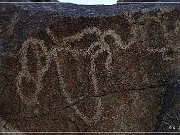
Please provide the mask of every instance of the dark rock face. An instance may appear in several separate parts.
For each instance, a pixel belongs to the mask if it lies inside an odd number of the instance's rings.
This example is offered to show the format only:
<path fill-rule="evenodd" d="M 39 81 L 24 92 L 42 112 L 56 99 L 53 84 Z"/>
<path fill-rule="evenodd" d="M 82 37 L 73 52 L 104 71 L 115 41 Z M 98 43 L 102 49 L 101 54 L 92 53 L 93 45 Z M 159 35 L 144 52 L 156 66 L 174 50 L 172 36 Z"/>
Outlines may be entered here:
<path fill-rule="evenodd" d="M 0 2 L 60 2 L 57 0 L 0 0 Z"/>
<path fill-rule="evenodd" d="M 144 132 L 157 131 L 177 131 L 180 124 L 179 91 L 179 85 L 178 81 L 180 77 L 180 62 L 179 58 L 180 54 L 180 40 L 179 36 L 180 32 L 180 10 L 178 4 L 144 4 L 117 6 L 81 6 L 69 4 L 1 4 L 0 11 L 0 80 L 0 116 L 2 120 L 3 131 L 50 132 L 126 132 L 135 132 L 140 131 Z M 176 129 L 168 128 L 176 125 Z"/>
<path fill-rule="evenodd" d="M 155 2 L 160 0 L 119 0 L 116 2 Z"/>
<path fill-rule="evenodd" d="M 118 5 L 119 3 L 124 4 L 121 2 L 180 2 L 179 0 L 118 0 L 117 3 Z"/>
<path fill-rule="evenodd" d="M 60 2 L 57 0 L 29 0 L 32 2 Z"/>

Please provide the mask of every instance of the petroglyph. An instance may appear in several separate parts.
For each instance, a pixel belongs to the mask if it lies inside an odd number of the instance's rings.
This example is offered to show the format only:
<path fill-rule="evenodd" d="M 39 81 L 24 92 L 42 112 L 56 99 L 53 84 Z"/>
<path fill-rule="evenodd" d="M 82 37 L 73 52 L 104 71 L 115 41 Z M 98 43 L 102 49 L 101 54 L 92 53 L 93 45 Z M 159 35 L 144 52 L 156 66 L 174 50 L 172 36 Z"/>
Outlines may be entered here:
<path fill-rule="evenodd" d="M 54 48 L 53 51 L 54 58 L 56 62 L 58 72 L 58 76 L 60 84 L 62 88 L 63 95 L 65 96 L 68 103 L 70 104 L 74 103 L 73 102 L 69 95 L 66 91 L 66 86 L 64 80 L 62 76 L 62 72 L 63 72 L 60 66 L 60 61 L 59 63 L 57 53 L 63 51 L 68 51 L 72 53 L 76 60 L 78 58 L 75 56 L 79 55 L 79 52 L 83 52 L 84 55 L 91 55 L 91 71 L 90 73 L 92 77 L 93 87 L 94 87 L 95 95 L 99 94 L 98 93 L 98 84 L 96 75 L 96 71 L 95 58 L 98 56 L 99 52 L 107 51 L 105 50 L 107 49 L 102 47 L 104 46 L 100 46 L 103 48 L 99 51 L 98 51 L 93 55 L 90 54 L 90 53 L 94 46 L 99 46 L 103 43 L 96 42 L 98 43 L 93 44 L 86 50 L 85 51 L 80 49 L 80 50 L 75 49 L 71 50 L 70 47 L 70 45 L 68 47 L 68 43 L 68 42 L 72 42 L 77 40 L 81 40 L 84 36 L 86 34 L 94 33 L 98 36 L 102 35 L 101 34 L 101 31 L 95 27 L 91 29 L 89 28 L 84 30 L 80 33 L 78 33 L 75 35 L 67 37 L 64 39 L 63 40 L 63 44 L 69 48 Z M 90 119 L 83 114 L 81 112 L 78 108 L 77 105 L 73 105 L 72 107 L 75 111 L 75 113 L 83 119 L 85 123 L 89 125 L 95 122 L 100 119 L 102 112 L 102 102 L 100 97 L 98 97 L 94 100 L 96 100 L 96 106 L 97 104 L 96 110 L 96 114 L 92 117 L 94 118 Z M 54 43 L 58 44 L 58 46 L 63 46 L 61 45 L 60 45 L 58 40 L 55 37 L 52 31 L 49 30 L 51 29 L 47 29 L 47 32 L 49 36 L 53 38 Z M 107 61 L 108 62 L 110 58 L 108 58 Z M 108 49 L 108 53 L 110 50 L 111 49 Z M 108 65 L 110 64 L 105 64 Z M 106 67 L 108 67 L 107 65 Z"/>
<path fill-rule="evenodd" d="M 109 44 L 105 40 L 106 36 L 111 36 L 114 40 L 117 48 L 125 50 L 131 46 L 134 40 L 128 44 L 123 44 L 120 36 L 116 32 L 112 30 L 108 30 L 103 32 L 99 29 L 95 27 L 91 28 L 87 28 L 76 34 L 71 36 L 66 37 L 62 39 L 58 39 L 48 27 L 46 30 L 47 33 L 52 40 L 56 47 L 52 47 L 49 51 L 45 46 L 44 41 L 31 37 L 24 42 L 20 51 L 20 55 L 21 70 L 18 75 L 17 80 L 17 91 L 20 96 L 22 101 L 28 106 L 39 104 L 38 97 L 39 93 L 42 91 L 43 87 L 42 81 L 43 77 L 48 70 L 50 66 L 51 61 L 53 60 L 55 61 L 58 74 L 59 83 L 61 87 L 63 96 L 66 98 L 67 103 L 71 104 L 75 102 L 70 96 L 70 95 L 66 90 L 66 82 L 65 82 L 62 74 L 63 72 L 61 65 L 62 64 L 58 57 L 58 53 L 65 52 L 70 52 L 77 61 L 79 55 L 84 56 L 90 56 L 90 73 L 95 96 L 98 96 L 99 92 L 98 81 L 96 74 L 97 70 L 95 61 L 100 54 L 107 51 L 107 57 L 105 63 L 105 67 L 107 71 L 107 76 L 111 76 L 112 64 L 112 53 Z M 89 125 L 97 121 L 101 118 L 103 107 L 102 102 L 100 97 L 95 97 L 96 107 L 96 112 L 93 118 L 89 118 L 82 113 L 78 108 L 76 104 L 72 106 L 76 114 L 83 119 L 85 123 Z M 98 37 L 98 41 L 94 42 L 88 47 L 81 49 L 72 48 L 70 43 L 76 41 L 80 41 L 86 34 L 94 34 Z M 37 61 L 37 72 L 35 78 L 29 71 L 27 54 L 29 48 L 32 48 L 35 54 Z M 30 96 L 28 95 L 24 95 L 21 89 L 22 81 L 23 77 L 26 81 L 31 82 L 35 85 L 36 89 L 34 94 Z M 40 60 L 41 55 L 44 55 L 46 57 L 46 61 L 43 67 Z M 42 54 L 37 48 L 40 47 L 42 51 Z"/>
<path fill-rule="evenodd" d="M 121 40 L 121 37 L 115 33 L 116 32 L 112 30 L 108 30 L 103 33 L 102 31 L 95 27 L 91 27 L 93 28 L 89 28 L 85 29 L 79 33 L 76 34 L 72 36 L 67 37 L 63 39 L 63 43 L 67 46 L 68 42 L 78 41 L 82 39 L 86 34 L 93 34 L 97 35 L 99 40 L 97 42 L 93 43 L 86 49 L 80 51 L 84 51 L 85 56 L 88 55 L 90 56 L 90 69 L 91 69 L 90 73 L 94 90 L 94 94 L 97 95 L 99 94 L 98 79 L 97 81 L 96 70 L 96 66 L 95 61 L 96 59 L 99 55 L 100 54 L 104 52 L 107 52 L 108 56 L 107 56 L 105 64 L 105 68 L 107 69 L 107 75 L 110 75 L 112 60 L 112 54 L 109 46 L 105 41 L 105 37 L 108 36 L 112 36 L 112 38 L 114 38 L 116 45 L 119 48 L 126 50 L 130 45 L 128 46 L 124 45 Z M 95 122 L 100 119 L 102 112 L 103 108 L 102 105 L 101 101 L 102 102 L 100 97 L 97 97 L 96 100 L 96 105 L 97 105 L 96 109 L 97 109 L 96 113 L 92 119 L 91 120 L 89 119 L 80 112 L 76 106 L 73 106 L 73 107 L 78 115 L 88 124 Z M 94 49 L 97 47 L 101 48 L 97 50 Z M 79 50 L 74 50 L 75 52 L 79 52 Z M 57 44 L 57 41 L 56 42 Z"/>
<path fill-rule="evenodd" d="M 2 52 L 0 63 L 1 72 L 1 89 L 0 110 L 4 128 L 0 131 L 11 132 L 15 131 L 30 132 L 28 131 L 37 132 L 101 132 L 144 131 L 146 132 L 153 131 L 157 121 L 157 117 L 162 107 L 164 96 L 172 81 L 180 77 L 180 40 L 179 36 L 180 32 L 180 25 L 179 6 L 175 4 L 143 4 L 122 5 L 122 8 L 116 5 L 108 6 L 79 6 L 71 4 L 64 4 L 52 6 L 43 6 L 35 4 L 31 6 L 27 5 L 17 4 L 10 5 L 4 4 L 0 24 L 1 41 L 0 53 Z M 178 113 L 178 103 L 174 102 L 171 106 L 169 114 L 173 111 Z M 6 123 L 16 130 L 10 130 Z M 169 121 L 164 121 L 170 124 L 173 124 Z M 178 100 L 175 96 L 174 101 Z M 84 12 L 87 8 L 88 12 Z M 5 124 L 3 120 L 7 120 Z"/>
<path fill-rule="evenodd" d="M 161 16 L 165 13 L 170 12 L 169 8 L 168 10 L 160 10 L 157 14 L 157 16 L 151 16 L 151 15 L 147 13 L 149 12 L 145 13 L 144 13 L 136 20 L 135 21 L 131 13 L 125 13 L 125 15 L 127 19 L 131 25 L 131 31 L 132 29 L 133 38 L 131 40 L 132 43 L 131 44 L 135 42 L 133 41 L 139 42 L 137 41 L 141 41 L 141 40 L 146 42 L 147 41 L 143 39 L 147 39 L 149 31 L 148 30 L 149 26 L 153 27 L 149 24 L 152 22 L 158 23 L 158 24 L 162 31 L 162 35 L 163 35 L 165 39 L 164 41 L 167 42 L 166 45 L 167 46 L 155 48 L 155 47 L 146 46 L 146 51 L 148 51 L 150 53 L 155 53 L 157 52 L 162 54 L 163 61 L 164 60 L 166 61 L 171 60 L 169 61 L 173 60 L 173 58 L 169 56 L 166 55 L 169 50 L 171 42 L 170 41 L 172 40 L 169 40 L 172 35 L 171 33 L 167 31 L 166 21 L 162 21 Z M 176 25 L 175 33 L 177 33 L 178 29 L 178 20 L 175 25 Z M 144 22 L 144 25 L 141 25 L 141 23 L 138 24 L 137 22 Z"/>
<path fill-rule="evenodd" d="M 79 32 L 74 35 L 68 36 L 64 38 L 57 38 L 52 31 L 48 27 L 46 30 L 47 33 L 52 40 L 55 46 L 48 51 L 43 40 L 39 40 L 35 38 L 30 37 L 24 42 L 20 51 L 20 55 L 21 70 L 18 75 L 17 80 L 17 91 L 20 96 L 21 100 L 28 106 L 33 106 L 39 104 L 38 97 L 40 93 L 43 89 L 43 77 L 48 70 L 50 66 L 51 60 L 55 61 L 58 75 L 59 83 L 61 87 L 63 96 L 66 98 L 66 103 L 72 104 L 75 102 L 67 91 L 67 84 L 64 79 L 62 74 L 64 72 L 61 67 L 62 63 L 59 59 L 58 53 L 67 52 L 71 53 L 77 62 L 79 60 L 79 56 L 83 57 L 90 56 L 90 70 L 89 74 L 90 74 L 94 91 L 94 95 L 98 96 L 99 92 L 98 82 L 97 75 L 97 66 L 95 62 L 97 58 L 101 53 L 106 52 L 107 56 L 105 62 L 104 61 L 107 76 L 111 76 L 113 55 L 109 44 L 104 40 L 108 36 L 112 37 L 116 46 L 113 50 L 117 50 L 121 49 L 125 51 L 129 48 L 136 42 L 147 36 L 148 31 L 143 31 L 146 29 L 143 27 L 148 27 L 149 21 L 142 27 L 137 24 L 133 24 L 133 19 L 131 14 L 126 14 L 126 16 L 131 25 L 131 31 L 132 37 L 128 43 L 124 44 L 121 38 L 114 30 L 110 30 L 102 31 L 96 27 L 89 27 Z M 75 111 L 76 114 L 83 119 L 86 124 L 90 125 L 100 119 L 102 114 L 103 107 L 102 102 L 100 97 L 95 97 L 96 107 L 96 112 L 93 118 L 89 118 L 82 113 L 78 108 L 76 104 L 71 106 Z M 93 34 L 97 37 L 97 41 L 93 42 L 87 48 L 86 46 L 82 49 L 72 47 L 71 43 L 82 40 L 87 34 Z M 29 70 L 27 54 L 29 48 L 32 48 L 35 54 L 37 62 L 37 67 L 36 76 L 32 75 Z M 21 89 L 22 83 L 22 79 L 24 79 L 28 82 L 32 82 L 35 86 L 36 89 L 33 95 L 24 95 Z M 162 53 L 162 58 L 165 60 L 172 60 L 171 57 L 166 56 L 166 52 L 168 51 L 168 47 L 156 48 L 150 47 L 146 47 L 146 50 L 151 53 L 156 53 L 154 52 Z M 145 14 L 137 20 L 140 21 L 152 20 L 160 24 L 164 34 L 166 31 L 165 24 L 157 17 L 152 17 L 147 14 Z M 44 54 L 46 61 L 45 59 L 45 64 L 43 67 L 40 58 Z M 77 73 L 80 72 L 80 65 L 77 65 Z M 41 53 L 38 49 L 39 46 L 42 51 Z M 179 24 L 177 21 L 177 25 Z"/>
<path fill-rule="evenodd" d="M 163 61 L 164 60 L 172 60 L 174 59 L 170 57 L 165 54 L 170 50 L 168 48 L 164 47 L 160 49 L 154 48 L 156 49 L 152 48 L 150 48 L 149 47 L 148 52 L 153 53 L 157 52 L 162 54 Z"/>
<path fill-rule="evenodd" d="M 19 93 L 20 97 L 23 102 L 24 103 L 29 106 L 33 106 L 40 103 L 38 101 L 38 96 L 41 91 L 43 88 L 42 84 L 42 80 L 44 75 L 48 70 L 50 65 L 50 56 L 47 51 L 47 49 L 44 44 L 44 41 L 36 39 L 32 37 L 29 37 L 23 44 L 21 49 L 20 52 L 20 56 L 21 70 L 18 75 L 17 80 L 17 92 Z M 30 47 L 32 48 L 35 54 L 37 61 L 37 67 L 36 76 L 32 76 L 29 70 L 28 63 L 27 52 Z M 34 84 L 36 89 L 34 94 L 29 97 L 29 95 L 24 95 L 22 91 L 21 90 L 22 80 L 23 78 L 27 80 L 25 81 L 31 82 Z M 46 55 L 45 66 L 42 65 L 40 59 L 41 55 Z M 40 47 L 43 53 L 43 54 L 40 54 L 39 49 L 38 51 L 38 46 Z"/>

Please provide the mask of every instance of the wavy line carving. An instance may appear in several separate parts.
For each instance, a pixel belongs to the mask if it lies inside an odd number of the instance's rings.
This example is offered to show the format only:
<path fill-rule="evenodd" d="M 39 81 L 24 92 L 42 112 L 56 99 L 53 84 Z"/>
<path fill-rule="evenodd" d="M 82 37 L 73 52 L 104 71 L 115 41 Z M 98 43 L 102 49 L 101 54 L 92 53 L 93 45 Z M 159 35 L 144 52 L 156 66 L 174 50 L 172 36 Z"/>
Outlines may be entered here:
<path fill-rule="evenodd" d="M 80 32 L 72 36 L 67 37 L 62 40 L 58 39 L 50 29 L 48 27 L 46 30 L 47 33 L 52 40 L 56 46 L 50 49 L 52 50 L 48 51 L 44 44 L 44 41 L 31 37 L 26 40 L 22 45 L 22 47 L 20 51 L 21 59 L 20 57 L 21 69 L 17 78 L 17 93 L 19 93 L 21 99 L 27 106 L 39 104 L 38 100 L 38 96 L 39 94 L 43 89 L 42 81 L 43 77 L 48 70 L 50 66 L 51 61 L 53 60 L 55 61 L 58 74 L 59 84 L 61 87 L 63 96 L 66 98 L 66 102 L 70 104 L 74 102 L 72 98 L 70 97 L 68 92 L 66 90 L 66 83 L 62 75 L 63 70 L 61 68 L 61 63 L 58 59 L 58 53 L 63 51 L 68 52 L 70 52 L 77 61 L 79 53 L 85 55 L 83 56 L 89 55 L 91 60 L 90 65 L 90 73 L 95 95 L 98 95 L 99 91 L 98 82 L 96 74 L 96 66 L 95 61 L 99 54 L 104 53 L 102 52 L 107 52 L 108 55 L 105 62 L 105 67 L 107 70 L 107 75 L 111 74 L 112 55 L 109 44 L 108 45 L 105 41 L 105 36 L 110 36 L 114 39 L 115 43 L 119 48 L 123 49 L 127 49 L 130 45 L 127 46 L 122 43 L 121 38 L 120 36 L 115 33 L 116 32 L 112 30 L 108 30 L 104 32 L 103 32 L 99 29 L 95 27 L 91 27 L 93 28 L 87 28 Z M 96 97 L 95 99 L 96 103 L 96 114 L 92 117 L 94 118 L 89 118 L 82 113 L 78 108 L 76 104 L 72 106 L 71 106 L 75 111 L 75 112 L 86 124 L 90 125 L 95 122 L 99 120 L 101 118 L 102 114 L 103 107 L 101 98 L 100 97 Z M 93 43 L 86 49 L 71 49 L 69 42 L 72 42 L 81 40 L 86 34 L 94 34 L 98 37 L 98 41 Z M 32 47 L 35 53 L 37 61 L 37 74 L 36 78 L 31 75 L 28 68 L 28 63 L 27 52 L 29 47 Z M 27 81 L 32 82 L 34 83 L 36 87 L 36 91 L 32 97 L 29 97 L 25 96 L 21 90 L 22 78 L 26 78 Z M 40 55 L 36 47 L 38 46 L 42 48 L 43 53 L 46 57 L 46 63 L 44 67 L 40 64 Z M 95 50 L 96 47 L 99 47 L 99 49 Z"/>

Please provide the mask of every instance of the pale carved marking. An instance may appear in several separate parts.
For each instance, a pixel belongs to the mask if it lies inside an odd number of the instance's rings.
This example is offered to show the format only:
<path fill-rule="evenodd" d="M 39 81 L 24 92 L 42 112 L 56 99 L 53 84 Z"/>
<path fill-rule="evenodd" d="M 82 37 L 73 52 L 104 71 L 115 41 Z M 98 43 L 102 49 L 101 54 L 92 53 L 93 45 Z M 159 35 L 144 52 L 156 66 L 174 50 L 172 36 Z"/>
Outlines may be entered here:
<path fill-rule="evenodd" d="M 159 49 L 155 48 L 150 48 L 149 47 L 148 52 L 152 53 L 156 53 L 157 52 L 162 54 L 162 56 L 163 60 L 168 61 L 168 60 L 172 61 L 173 59 L 173 58 L 166 56 L 166 52 L 170 51 L 169 50 L 168 48 L 164 47 Z"/>
<path fill-rule="evenodd" d="M 22 45 L 22 47 L 20 51 L 20 56 L 21 70 L 18 75 L 16 84 L 17 86 L 17 92 L 20 96 L 20 97 L 24 104 L 25 104 L 30 107 L 31 106 L 35 106 L 33 105 L 39 104 L 38 98 L 39 94 L 43 88 L 43 84 L 42 83 L 43 77 L 48 70 L 50 66 L 51 60 L 54 60 L 56 64 L 58 75 L 59 83 L 62 89 L 62 93 L 66 100 L 69 104 L 73 104 L 75 101 L 71 98 L 69 94 L 66 90 L 66 82 L 64 81 L 63 74 L 62 76 L 63 71 L 61 67 L 61 62 L 59 61 L 58 54 L 60 52 L 70 52 L 76 60 L 79 60 L 78 56 L 90 56 L 90 73 L 94 90 L 94 94 L 97 95 L 99 94 L 98 80 L 96 74 L 96 65 L 95 61 L 99 54 L 104 53 L 102 52 L 107 52 L 108 55 L 105 62 L 105 67 L 107 70 L 107 75 L 110 75 L 112 67 L 111 68 L 112 60 L 112 54 L 109 46 L 105 41 L 105 37 L 109 35 L 109 36 L 113 37 L 118 48 L 125 50 L 130 47 L 130 43 L 129 45 L 125 45 L 123 44 L 120 36 L 116 34 L 114 30 L 108 30 L 104 32 L 95 27 L 91 27 L 93 28 L 88 28 L 72 36 L 69 36 L 61 40 L 56 37 L 52 31 L 48 28 L 46 30 L 47 33 L 52 40 L 53 42 L 56 46 L 52 48 L 48 51 L 44 44 L 44 40 L 39 40 L 32 37 L 28 38 Z M 96 112 L 93 118 L 89 118 L 82 113 L 78 108 L 76 104 L 71 106 L 75 111 L 75 112 L 79 117 L 83 119 L 86 124 L 90 125 L 100 119 L 102 114 L 102 110 L 103 110 L 101 97 L 97 97 L 95 98 L 96 104 Z M 97 35 L 98 39 L 98 41 L 94 43 L 91 44 L 90 47 L 83 49 L 79 49 L 71 48 L 69 42 L 78 41 L 79 41 L 87 34 L 93 34 Z M 28 60 L 27 55 L 28 49 L 29 47 L 33 48 L 37 61 L 37 72 L 35 77 L 31 75 L 29 70 L 28 67 Z M 29 82 L 31 82 L 35 84 L 36 89 L 34 95 L 31 97 L 25 96 L 21 90 L 22 80 L 24 78 Z M 42 66 L 40 60 L 40 55 L 42 55 L 37 49 L 38 45 L 42 50 L 44 56 L 45 54 L 46 58 L 46 62 L 45 66 Z M 95 47 L 99 47 L 99 49 L 95 51 Z"/>
<path fill-rule="evenodd" d="M 149 48 L 151 47 L 147 48 L 148 53 L 149 52 L 153 52 L 153 53 L 157 52 L 162 54 L 162 59 L 166 61 L 172 61 L 173 59 L 173 58 L 166 55 L 166 54 L 169 50 L 170 46 L 169 45 L 171 44 L 171 40 L 169 40 L 171 35 L 172 34 L 167 31 L 167 27 L 165 23 L 167 21 L 161 21 L 160 15 L 161 16 L 163 16 L 161 15 L 169 10 L 165 11 L 167 10 L 162 10 L 158 15 L 158 17 L 149 17 L 151 21 L 152 20 L 159 23 L 161 28 L 162 28 L 163 32 L 162 30 L 162 34 L 164 35 L 166 41 L 168 42 L 167 47 L 157 48 Z"/>
<path fill-rule="evenodd" d="M 97 35 L 98 36 L 100 36 L 102 34 L 101 30 L 97 29 L 99 28 L 93 27 L 91 28 L 87 28 L 81 31 L 81 33 L 78 33 L 72 36 L 69 36 L 63 39 L 64 43 L 67 43 L 69 40 L 69 42 L 78 41 L 82 39 L 85 35 L 89 34 L 93 34 L 93 33 Z"/>
<path fill-rule="evenodd" d="M 17 80 L 17 84 L 16 82 L 17 88 L 17 92 L 19 93 L 20 97 L 23 102 L 24 103 L 28 106 L 33 106 L 37 104 L 39 104 L 38 97 L 38 96 L 41 91 L 43 87 L 42 83 L 43 77 L 48 70 L 50 65 L 50 57 L 48 54 L 47 49 L 44 45 L 44 41 L 35 39 L 36 38 L 30 37 L 22 44 L 22 47 L 20 51 L 20 56 L 21 70 L 18 75 Z M 35 54 L 35 56 L 37 60 L 37 71 L 36 76 L 32 76 L 30 72 L 29 73 L 28 64 L 27 52 L 30 47 L 32 48 Z M 32 97 L 28 97 L 28 95 L 25 96 L 21 90 L 22 80 L 23 78 L 27 80 L 25 81 L 32 82 L 34 85 L 35 83 L 35 92 L 33 96 Z M 38 51 L 38 46 L 42 48 L 41 49 L 43 53 L 46 57 L 46 63 L 44 67 L 41 64 L 40 58 L 40 54 Z"/>
<path fill-rule="evenodd" d="M 42 85 L 42 81 L 44 74 L 48 71 L 52 58 L 55 62 L 57 67 L 59 83 L 62 88 L 62 92 L 68 103 L 70 104 L 74 103 L 70 96 L 66 90 L 66 84 L 62 75 L 63 70 L 62 70 L 60 62 L 58 58 L 58 52 L 70 52 L 78 62 L 78 55 L 85 56 L 90 56 L 90 73 L 94 90 L 94 94 L 97 95 L 99 94 L 98 80 L 96 74 L 96 65 L 95 60 L 101 53 L 106 52 L 108 53 L 105 63 L 105 67 L 107 70 L 107 75 L 111 75 L 112 63 L 112 53 L 109 45 L 105 41 L 105 36 L 110 36 L 114 38 L 115 43 L 117 47 L 123 50 L 127 50 L 132 44 L 138 41 L 137 36 L 138 29 L 133 23 L 132 16 L 128 14 L 127 18 L 132 24 L 131 33 L 133 37 L 127 44 L 123 44 L 120 36 L 116 32 L 112 30 L 108 30 L 103 32 L 99 29 L 95 27 L 85 29 L 79 32 L 74 35 L 66 37 L 61 40 L 56 37 L 52 31 L 48 27 L 46 30 L 47 34 L 49 35 L 56 46 L 51 48 L 48 52 L 46 47 L 44 45 L 44 41 L 40 40 L 30 37 L 23 43 L 22 48 L 20 52 L 21 56 L 20 60 L 22 69 L 17 78 L 17 90 L 23 102 L 28 106 L 38 104 L 38 96 L 41 91 L 43 87 Z M 38 68 L 37 73 L 37 77 L 33 77 L 30 73 L 28 68 L 27 51 L 31 44 L 35 45 L 33 46 L 39 45 L 43 51 L 43 52 L 46 57 L 46 64 L 43 68 L 40 63 L 40 58 L 39 53 L 35 47 L 34 51 L 37 59 L 37 66 Z M 83 114 L 81 112 L 76 105 L 71 106 L 75 111 L 78 116 L 79 116 L 89 125 L 98 120 L 101 116 L 103 108 L 101 98 L 97 96 L 96 101 L 96 113 L 92 119 L 89 118 Z M 98 42 L 91 43 L 90 47 L 84 48 L 86 49 L 81 49 L 71 48 L 69 42 L 80 41 L 86 34 L 95 34 L 98 38 Z M 28 97 L 23 94 L 21 90 L 22 78 L 24 78 L 28 81 L 34 83 L 36 87 L 36 90 L 33 97 Z M 166 48 L 147 48 L 147 51 L 151 53 L 157 52 L 162 53 L 163 60 L 171 60 L 171 58 L 165 56 L 165 54 L 168 49 Z M 157 22 L 161 22 L 158 17 L 151 17 L 147 14 L 146 14 L 138 20 L 143 21 L 147 19 L 153 20 Z M 143 30 L 144 36 L 146 36 L 147 31 L 144 32 L 144 28 Z M 164 24 L 160 23 L 164 29 Z M 99 49 L 95 50 L 96 47 L 99 47 Z M 79 68 L 77 72 L 81 72 Z"/>
<path fill-rule="evenodd" d="M 78 40 L 78 42 L 82 38 L 87 34 L 97 34 L 95 35 L 99 36 L 99 40 L 97 42 L 93 43 L 84 51 L 85 55 L 90 55 L 91 64 L 90 73 L 91 76 L 94 89 L 95 95 L 98 95 L 99 91 L 98 84 L 98 82 L 96 74 L 96 68 L 95 59 L 100 55 L 98 54 L 105 52 L 105 50 L 108 54 L 105 64 L 105 66 L 108 72 L 107 71 L 108 75 L 109 75 L 111 68 L 112 58 L 112 54 L 109 46 L 105 41 L 105 37 L 108 35 L 112 36 L 114 39 L 118 48 L 124 49 L 128 48 L 129 46 L 126 47 L 124 44 L 123 46 L 120 36 L 115 33 L 115 31 L 111 30 L 105 31 L 103 34 L 98 28 L 94 27 L 93 28 L 89 28 L 85 29 L 80 33 L 78 33 L 75 35 L 67 37 L 63 40 L 64 42 L 64 44 L 68 44 L 67 41 L 70 42 L 72 42 Z M 97 107 L 96 108 L 97 110 L 95 116 L 90 120 L 79 111 L 75 105 L 74 108 L 75 109 L 77 114 L 88 124 L 90 124 L 96 121 L 101 118 L 103 108 L 102 107 L 102 102 L 100 97 L 97 97 L 96 99 L 96 103 Z M 94 52 L 94 48 L 98 46 L 100 49 Z"/>
<path fill-rule="evenodd" d="M 178 19 L 175 24 L 175 34 L 179 34 L 178 33 L 180 29 L 180 21 Z"/>
<path fill-rule="evenodd" d="M 136 21 L 140 22 L 144 22 L 146 24 L 143 26 L 139 25 L 134 21 L 131 13 L 125 13 L 126 18 L 128 19 L 132 26 L 132 32 L 134 36 L 134 38 L 132 38 L 136 40 L 136 42 L 137 42 L 143 39 L 144 40 L 146 39 L 148 32 L 146 28 L 147 28 L 150 21 L 153 21 L 159 23 L 161 28 L 162 28 L 163 34 L 165 38 L 168 43 L 167 47 L 158 48 L 150 47 L 147 46 L 146 49 L 149 53 L 155 53 L 157 52 L 162 54 L 162 59 L 166 61 L 172 61 L 173 59 L 173 58 L 166 55 L 166 54 L 169 50 L 170 46 L 169 45 L 171 40 L 169 40 L 171 35 L 172 34 L 168 32 L 166 27 L 167 27 L 165 23 L 166 23 L 166 21 L 162 21 L 161 18 L 161 17 L 164 13 L 172 11 L 169 9 L 160 9 L 160 10 L 157 14 L 157 16 L 150 16 L 148 12 L 143 13 Z"/>
<path fill-rule="evenodd" d="M 62 92 L 64 96 L 69 104 L 72 104 L 73 102 L 69 95 L 66 91 L 66 86 L 64 80 L 62 76 L 62 71 L 63 73 L 61 66 L 60 68 L 60 63 L 58 59 L 58 52 L 64 51 L 68 51 L 72 53 L 76 60 L 79 53 L 79 52 L 83 51 L 83 54 L 88 55 L 88 52 L 86 51 L 84 52 L 83 50 L 79 49 L 80 50 L 75 49 L 71 50 L 70 47 L 66 48 L 62 48 L 58 47 L 60 48 L 54 48 L 53 51 L 54 58 L 56 62 L 58 72 L 58 76 L 60 84 L 60 85 L 62 88 Z M 85 123 L 89 125 L 96 121 L 100 119 L 102 112 L 102 102 L 100 97 L 97 97 L 96 99 L 96 103 L 97 107 L 96 110 L 97 110 L 95 115 L 94 115 L 92 119 L 89 118 L 82 113 L 81 112 L 78 108 L 77 105 L 73 105 L 72 107 L 75 111 L 76 114 L 83 119 Z M 77 35 L 75 35 L 67 37 L 63 40 L 63 44 L 65 44 L 65 46 L 68 46 L 68 42 L 71 42 L 82 39 L 86 33 L 87 34 L 94 33 L 100 36 L 101 33 L 99 29 L 95 28 L 90 29 L 90 28 L 83 30 L 82 33 L 77 33 Z M 91 58 L 91 73 L 90 73 L 92 77 L 93 84 L 95 92 L 95 95 L 99 94 L 98 93 L 97 79 L 96 74 L 95 64 L 92 57 Z M 52 36 L 52 38 L 57 45 L 58 42 L 58 46 L 63 46 L 61 45 L 60 45 L 58 41 L 49 29 L 47 29 L 47 33 L 48 33 L 51 38 Z M 90 50 L 90 47 L 89 49 L 86 50 Z M 97 42 L 96 44 L 98 45 Z"/>

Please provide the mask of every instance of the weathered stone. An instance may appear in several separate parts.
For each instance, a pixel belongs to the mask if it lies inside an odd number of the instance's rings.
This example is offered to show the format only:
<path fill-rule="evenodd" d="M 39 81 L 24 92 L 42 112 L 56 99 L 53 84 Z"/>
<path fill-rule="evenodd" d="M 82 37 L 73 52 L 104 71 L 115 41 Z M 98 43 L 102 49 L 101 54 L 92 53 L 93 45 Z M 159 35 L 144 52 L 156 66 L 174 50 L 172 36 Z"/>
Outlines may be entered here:
<path fill-rule="evenodd" d="M 60 2 L 57 0 L 1 0 L 0 2 Z"/>
<path fill-rule="evenodd" d="M 117 3 L 122 2 L 152 2 L 161 1 L 159 0 L 118 0 Z"/>
<path fill-rule="evenodd" d="M 122 4 L 120 5 L 129 4 L 134 4 L 147 3 L 156 3 L 154 2 L 159 3 L 164 3 L 168 2 L 171 3 L 180 2 L 179 0 L 117 0 L 117 4 Z"/>
<path fill-rule="evenodd" d="M 178 4 L 146 4 L 124 5 L 102 6 L 81 6 L 70 4 L 21 4 L 15 3 L 13 4 L 1 4 L 0 11 L 0 70 L 0 116 L 3 120 L 8 122 L 9 127 L 21 131 L 35 131 L 45 132 L 49 131 L 68 132 L 125 132 L 142 131 L 146 132 L 155 131 L 169 131 L 165 125 L 163 119 L 171 112 L 179 120 L 179 101 L 178 88 L 175 94 L 170 91 L 179 83 L 175 84 L 180 76 L 180 46 L 180 40 L 179 36 L 180 32 L 180 10 Z M 169 93 L 172 100 L 167 100 L 171 103 L 168 107 L 164 107 L 166 98 Z M 175 125 L 180 125 L 178 120 Z M 157 128 L 160 124 L 161 128 Z"/>

